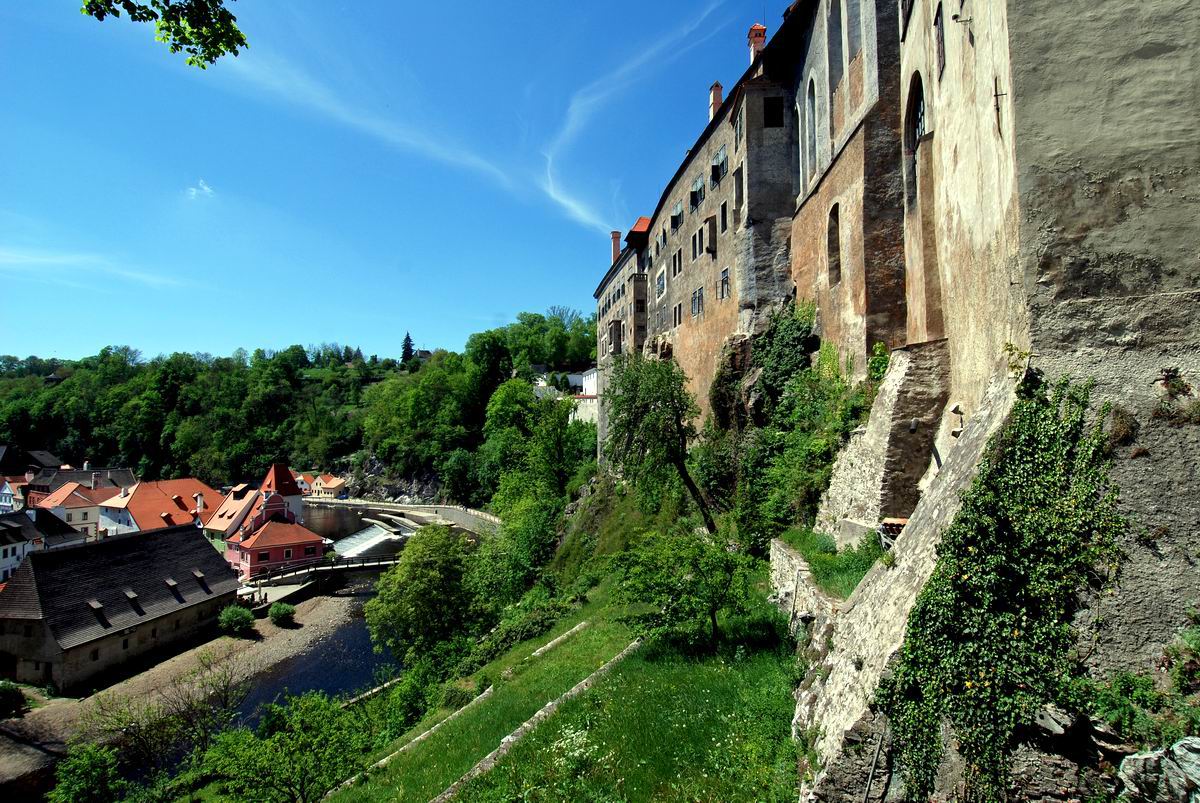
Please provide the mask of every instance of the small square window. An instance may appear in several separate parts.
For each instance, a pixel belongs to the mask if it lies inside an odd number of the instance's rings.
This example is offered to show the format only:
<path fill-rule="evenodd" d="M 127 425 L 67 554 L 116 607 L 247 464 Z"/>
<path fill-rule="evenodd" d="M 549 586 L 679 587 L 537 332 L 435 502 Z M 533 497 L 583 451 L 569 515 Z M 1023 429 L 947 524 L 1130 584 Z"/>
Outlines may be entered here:
<path fill-rule="evenodd" d="M 764 128 L 780 128 L 784 126 L 784 99 L 777 97 L 764 98 L 763 110 L 764 116 Z"/>
<path fill-rule="evenodd" d="M 122 648 L 123 650 L 127 650 L 129 646 L 129 642 L 128 638 L 124 638 L 122 641 Z"/>
<path fill-rule="evenodd" d="M 99 658 L 99 649 L 92 649 L 90 653 L 90 659 L 93 661 L 97 661 Z"/>
<path fill-rule="evenodd" d="M 284 559 L 291 559 L 292 557 L 292 550 L 290 549 L 285 549 L 284 552 Z"/>

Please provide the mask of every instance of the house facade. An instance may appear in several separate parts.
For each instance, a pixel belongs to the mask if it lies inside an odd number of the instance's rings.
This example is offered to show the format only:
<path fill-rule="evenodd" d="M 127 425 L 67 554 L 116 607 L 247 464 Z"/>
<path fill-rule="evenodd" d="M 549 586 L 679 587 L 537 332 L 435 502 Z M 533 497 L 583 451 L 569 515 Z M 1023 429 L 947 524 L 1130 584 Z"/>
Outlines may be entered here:
<path fill-rule="evenodd" d="M 267 490 L 261 507 L 235 533 L 226 539 L 225 559 L 243 581 L 249 581 L 262 574 L 301 567 L 323 561 L 326 544 L 325 539 L 302 526 L 292 511 L 286 498 Z"/>
<path fill-rule="evenodd" d="M 346 492 L 346 481 L 329 474 L 320 474 L 314 480 L 310 496 L 315 499 L 333 499 L 342 497 Z"/>
<path fill-rule="evenodd" d="M 162 529 L 151 539 L 132 534 L 74 547 L 29 553 L 0 593 L 0 676 L 38 685 L 52 684 L 59 690 L 86 689 L 101 673 L 118 668 L 140 655 L 170 648 L 214 627 L 220 609 L 236 600 L 237 576 L 195 528 L 187 525 Z"/>
<path fill-rule="evenodd" d="M 17 509 L 18 505 L 17 501 L 17 493 L 11 482 L 7 479 L 0 477 L 0 514 L 9 513 Z"/>
<path fill-rule="evenodd" d="M 95 540 L 108 534 L 101 521 L 101 504 L 118 492 L 116 488 L 93 488 L 74 482 L 68 482 L 49 495 L 41 497 L 36 503 L 36 507 L 50 512 L 82 534 L 88 540 Z"/>

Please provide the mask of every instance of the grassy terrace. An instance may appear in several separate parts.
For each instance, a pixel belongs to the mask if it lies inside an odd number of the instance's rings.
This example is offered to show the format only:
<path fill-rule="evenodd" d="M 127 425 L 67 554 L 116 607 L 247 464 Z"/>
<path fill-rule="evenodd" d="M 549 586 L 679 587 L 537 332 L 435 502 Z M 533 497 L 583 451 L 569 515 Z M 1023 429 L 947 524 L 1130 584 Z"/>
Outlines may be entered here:
<path fill-rule="evenodd" d="M 808 564 L 814 581 L 821 590 L 840 599 L 848 598 L 875 561 L 883 555 L 883 550 L 878 538 L 872 534 L 863 538 L 857 546 L 837 550 L 832 538 L 815 532 L 808 527 L 796 527 L 779 536 L 783 541 L 800 553 Z"/>
<path fill-rule="evenodd" d="M 480 671 L 495 683 L 494 693 L 408 752 L 394 758 L 384 769 L 378 770 L 358 784 L 331 797 L 337 801 L 426 801 L 437 795 L 499 745 L 501 740 L 548 702 L 565 692 L 619 652 L 632 638 L 627 628 L 614 620 L 619 612 L 610 607 L 603 589 L 594 590 L 591 601 L 544 636 L 521 645 Z M 374 757 L 373 761 L 395 751 L 453 712 L 443 709 L 428 716 L 401 739 Z M 542 656 L 524 661 L 534 650 L 586 619 L 592 624 Z M 503 677 L 510 668 L 511 677 Z"/>
<path fill-rule="evenodd" d="M 463 801 L 538 801 L 591 800 L 666 801 L 795 800 L 798 745 L 791 740 L 793 653 L 791 642 L 780 638 L 761 594 L 755 614 L 722 623 L 727 640 L 716 649 L 691 654 L 672 647 L 646 647 L 627 658 L 587 693 L 563 705 L 558 712 L 516 746 L 495 768 L 466 785 L 457 798 Z"/>

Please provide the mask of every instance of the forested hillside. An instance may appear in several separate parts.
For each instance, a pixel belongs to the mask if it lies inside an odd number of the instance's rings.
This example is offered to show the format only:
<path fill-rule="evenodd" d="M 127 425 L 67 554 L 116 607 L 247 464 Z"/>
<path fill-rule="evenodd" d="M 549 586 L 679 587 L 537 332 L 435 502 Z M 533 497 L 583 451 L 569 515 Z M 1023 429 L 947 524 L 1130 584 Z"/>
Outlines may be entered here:
<path fill-rule="evenodd" d="M 108 347 L 91 357 L 68 361 L 39 357 L 0 356 L 0 441 L 46 449 L 75 464 L 130 465 L 145 480 L 193 475 L 215 485 L 260 476 L 271 462 L 283 460 L 300 467 L 341 468 L 364 449 L 379 456 L 400 476 L 451 469 L 463 494 L 473 494 L 478 484 L 495 484 L 495 473 L 477 479 L 473 452 L 485 441 L 484 418 L 493 391 L 514 374 L 530 380 L 534 364 L 560 372 L 585 368 L 594 360 L 594 324 L 574 311 L 556 307 L 546 314 L 522 313 L 513 324 L 471 335 L 463 354 L 437 350 L 427 361 L 364 356 L 361 349 L 333 344 L 248 353 L 241 349 L 228 357 L 178 353 L 147 359 L 129 347 Z"/>

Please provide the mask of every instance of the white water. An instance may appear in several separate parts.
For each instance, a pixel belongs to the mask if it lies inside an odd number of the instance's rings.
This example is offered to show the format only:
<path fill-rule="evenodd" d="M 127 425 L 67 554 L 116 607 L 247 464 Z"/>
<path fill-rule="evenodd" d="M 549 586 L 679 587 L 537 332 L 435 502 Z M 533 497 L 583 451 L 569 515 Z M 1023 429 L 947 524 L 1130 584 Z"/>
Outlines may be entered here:
<path fill-rule="evenodd" d="M 402 540 L 402 536 L 394 534 L 377 525 L 371 525 L 366 528 L 337 542 L 334 547 L 335 552 L 342 557 L 356 557 L 367 554 L 373 549 L 382 545 Z"/>

